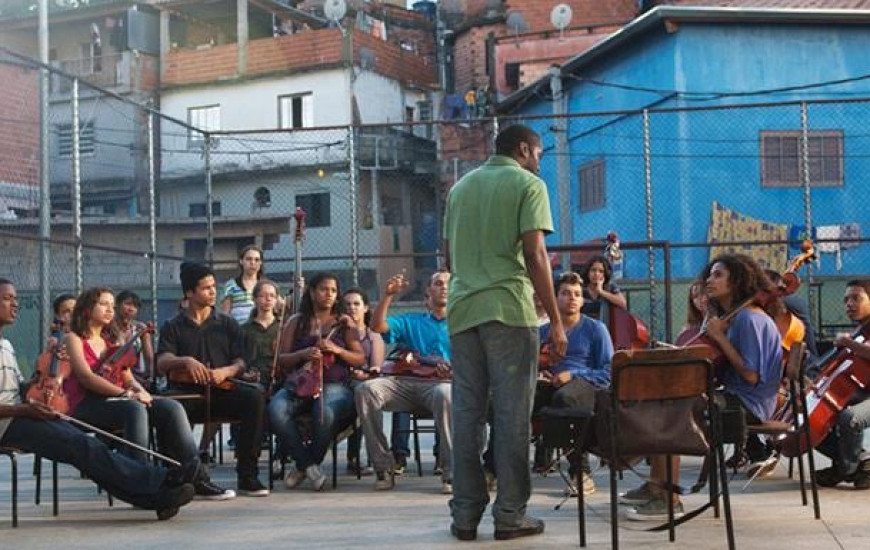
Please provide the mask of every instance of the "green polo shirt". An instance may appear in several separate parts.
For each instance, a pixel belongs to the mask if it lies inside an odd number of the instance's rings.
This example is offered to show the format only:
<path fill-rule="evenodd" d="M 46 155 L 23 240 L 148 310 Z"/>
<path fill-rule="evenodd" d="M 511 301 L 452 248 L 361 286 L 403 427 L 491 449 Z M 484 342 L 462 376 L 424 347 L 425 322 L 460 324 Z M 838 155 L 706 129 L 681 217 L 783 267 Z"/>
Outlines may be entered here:
<path fill-rule="evenodd" d="M 463 177 L 450 191 L 447 201 L 444 235 L 449 243 L 452 272 L 448 304 L 448 327 L 451 335 L 491 321 L 497 321 L 509 326 L 534 327 L 538 325 L 532 299 L 533 289 L 524 260 L 521 237 L 523 233 L 534 230 L 552 232 L 553 226 L 546 186 L 540 178 L 523 168 L 510 157 L 495 155 L 482 166 Z"/>

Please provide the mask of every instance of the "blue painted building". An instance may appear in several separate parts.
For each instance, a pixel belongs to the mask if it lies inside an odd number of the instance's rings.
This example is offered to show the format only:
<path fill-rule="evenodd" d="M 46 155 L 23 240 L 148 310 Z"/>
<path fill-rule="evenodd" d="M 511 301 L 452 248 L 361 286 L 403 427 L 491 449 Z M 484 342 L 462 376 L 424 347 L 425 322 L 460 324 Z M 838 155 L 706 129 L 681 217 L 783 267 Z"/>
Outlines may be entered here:
<path fill-rule="evenodd" d="M 520 116 L 544 136 L 545 154 L 541 173 L 550 188 L 557 228 L 548 243 L 562 244 L 557 164 L 561 158 L 570 181 L 571 243 L 580 243 L 615 230 L 623 241 L 646 241 L 648 206 L 652 209 L 653 239 L 698 246 L 673 250 L 672 277 L 694 277 L 709 257 L 708 241 L 715 201 L 731 214 L 759 220 L 757 224 L 745 223 L 741 235 L 761 229 L 779 235 L 799 235 L 809 215 L 812 227 L 867 238 L 870 234 L 870 102 L 860 100 L 870 97 L 870 11 L 697 8 L 658 6 L 621 30 L 559 68 L 568 113 L 578 114 L 567 121 L 567 155 L 556 155 L 553 118 L 535 119 L 533 115 L 553 114 L 553 95 L 546 77 L 512 95 L 499 105 L 500 113 Z M 820 275 L 870 274 L 870 247 L 869 243 L 852 246 L 830 245 L 831 254 L 823 254 Z M 646 278 L 647 253 L 635 251 L 626 255 L 626 278 Z M 806 101 L 808 163 L 803 161 L 802 101 Z M 648 109 L 649 156 L 644 152 L 644 109 Z M 650 175 L 651 205 L 646 198 L 647 167 Z M 808 172 L 810 185 L 808 198 L 802 185 Z"/>

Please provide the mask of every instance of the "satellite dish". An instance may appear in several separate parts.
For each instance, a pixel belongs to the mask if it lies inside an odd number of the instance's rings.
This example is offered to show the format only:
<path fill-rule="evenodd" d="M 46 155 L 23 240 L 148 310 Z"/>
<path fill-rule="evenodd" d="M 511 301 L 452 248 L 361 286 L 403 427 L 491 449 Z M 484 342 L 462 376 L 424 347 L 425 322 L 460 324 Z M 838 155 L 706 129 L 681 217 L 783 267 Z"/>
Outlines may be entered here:
<path fill-rule="evenodd" d="M 527 29 L 527 25 L 525 21 L 524 17 L 522 13 L 518 11 L 513 11 L 508 14 L 506 21 L 507 26 L 516 34 L 523 32 Z"/>
<path fill-rule="evenodd" d="M 323 7 L 324 9 L 324 13 L 328 19 L 338 24 L 345 15 L 347 11 L 347 6 L 345 0 L 326 0 Z"/>
<path fill-rule="evenodd" d="M 552 10 L 550 16 L 550 20 L 554 27 L 561 31 L 564 31 L 570 23 L 573 15 L 571 7 L 568 5 L 563 3 L 555 6 Z"/>

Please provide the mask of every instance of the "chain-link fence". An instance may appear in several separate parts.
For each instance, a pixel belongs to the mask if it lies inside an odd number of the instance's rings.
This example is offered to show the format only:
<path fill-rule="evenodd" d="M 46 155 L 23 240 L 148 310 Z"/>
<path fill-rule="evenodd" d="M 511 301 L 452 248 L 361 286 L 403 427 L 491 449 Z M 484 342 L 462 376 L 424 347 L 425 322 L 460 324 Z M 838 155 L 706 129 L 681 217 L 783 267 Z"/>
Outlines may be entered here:
<path fill-rule="evenodd" d="M 206 131 L 214 122 L 208 106 L 188 110 L 188 121 L 177 120 L 147 106 L 157 104 L 154 89 L 118 95 L 0 49 L 0 73 L 6 86 L 0 100 L 0 233 L 3 244 L 0 275 L 12 277 L 22 297 L 20 321 L 10 330 L 27 365 L 40 347 L 50 313 L 43 308 L 53 296 L 98 284 L 137 291 L 145 303 L 141 317 L 163 321 L 176 311 L 180 291 L 178 268 L 183 259 L 211 262 L 221 283 L 239 273 L 238 252 L 251 243 L 264 249 L 266 274 L 288 288 L 298 268 L 306 275 L 325 270 L 336 272 L 344 285 L 362 285 L 376 301 L 385 278 L 402 271 L 413 282 L 407 300 L 419 300 L 430 274 L 439 267 L 443 205 L 449 186 L 491 156 L 498 129 L 520 121 L 540 132 L 545 150 L 540 172 L 548 187 L 557 230 L 548 239 L 555 269 L 581 269 L 593 255 L 604 252 L 606 234 L 613 232 L 622 240 L 623 259 L 618 269 L 618 282 L 628 295 L 630 310 L 650 326 L 656 339 L 666 339 L 678 331 L 684 320 L 687 286 L 713 254 L 726 249 L 744 250 L 771 268 L 782 272 L 804 236 L 815 237 L 822 252 L 800 292 L 809 297 L 817 327 L 833 332 L 848 324 L 840 304 L 845 281 L 870 272 L 864 182 L 867 135 L 861 123 L 870 111 L 870 100 L 822 101 L 525 117 L 249 131 Z M 297 244 L 292 214 L 299 207 L 307 212 L 304 240 Z M 43 204 L 50 205 L 50 239 L 41 234 Z M 117 60 L 116 76 L 134 70 L 133 61 Z M 40 77 L 47 72 L 48 102 L 40 102 Z M 39 195 L 44 176 L 51 191 L 46 204 Z M 303 252 L 300 267 L 294 261 L 297 245 Z M 41 161 L 42 142 L 48 140 L 47 157 Z"/>

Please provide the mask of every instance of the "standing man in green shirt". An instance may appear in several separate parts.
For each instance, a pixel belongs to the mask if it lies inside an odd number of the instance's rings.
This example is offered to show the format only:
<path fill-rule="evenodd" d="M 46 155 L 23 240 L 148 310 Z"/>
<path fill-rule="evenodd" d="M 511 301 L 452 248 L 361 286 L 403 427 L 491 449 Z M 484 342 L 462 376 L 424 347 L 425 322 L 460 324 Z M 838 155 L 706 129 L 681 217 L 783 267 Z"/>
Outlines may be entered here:
<path fill-rule="evenodd" d="M 489 499 L 481 458 L 488 403 L 492 399 L 495 464 L 498 489 L 492 512 L 495 520 L 495 539 L 504 540 L 543 533 L 544 521 L 525 515 L 531 491 L 531 478 L 528 460 L 531 416 L 540 344 L 532 293 L 537 293 L 551 320 L 552 352 L 560 360 L 564 355 L 568 342 L 558 312 L 544 234 L 554 230 L 545 183 L 537 175 L 542 149 L 540 136 L 528 127 L 516 125 L 504 129 L 496 138 L 496 153 L 482 166 L 459 180 L 448 195 L 444 237 L 448 266 L 452 271 L 447 316 L 453 356 L 453 385 L 452 390 L 454 434 L 453 461 L 454 495 L 450 503 L 453 521 L 450 532 L 459 540 L 473 540 Z"/>

